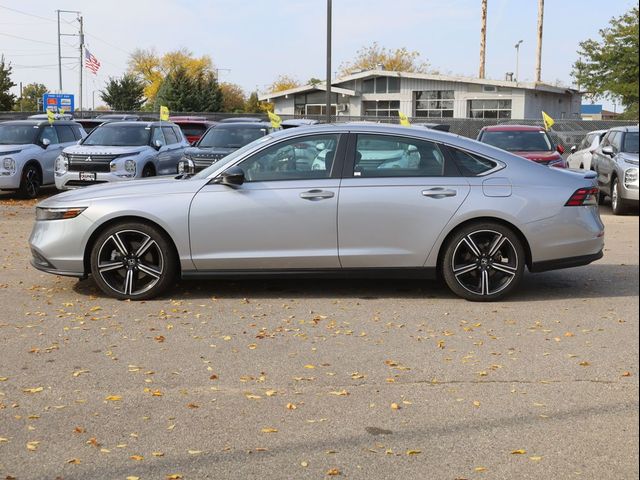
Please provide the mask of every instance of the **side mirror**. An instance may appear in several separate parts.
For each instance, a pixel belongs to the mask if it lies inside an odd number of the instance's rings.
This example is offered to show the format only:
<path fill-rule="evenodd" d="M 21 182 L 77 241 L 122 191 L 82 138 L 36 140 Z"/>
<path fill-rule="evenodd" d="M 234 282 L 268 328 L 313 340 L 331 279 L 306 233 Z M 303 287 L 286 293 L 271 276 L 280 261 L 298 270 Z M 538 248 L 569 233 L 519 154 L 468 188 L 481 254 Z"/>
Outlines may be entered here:
<path fill-rule="evenodd" d="M 216 182 L 225 185 L 233 187 L 239 186 L 243 184 L 245 180 L 244 172 L 241 168 L 237 166 L 233 166 L 221 173 Z"/>
<path fill-rule="evenodd" d="M 570 149 L 571 153 L 575 153 L 577 150 L 577 148 L 574 144 Z"/>
<path fill-rule="evenodd" d="M 153 143 L 153 147 L 157 150 L 161 150 L 159 149 L 162 148 L 163 144 L 160 140 L 156 139 Z"/>
<path fill-rule="evenodd" d="M 556 149 L 561 155 L 565 153 L 565 149 L 562 145 L 558 145 L 556 148 Z"/>
<path fill-rule="evenodd" d="M 40 142 L 42 147 L 45 149 L 49 147 L 51 143 L 50 139 L 46 138 L 43 138 Z"/>
<path fill-rule="evenodd" d="M 611 145 L 607 145 L 602 148 L 602 153 L 609 156 L 613 156 L 614 155 L 614 151 L 612 146 Z"/>

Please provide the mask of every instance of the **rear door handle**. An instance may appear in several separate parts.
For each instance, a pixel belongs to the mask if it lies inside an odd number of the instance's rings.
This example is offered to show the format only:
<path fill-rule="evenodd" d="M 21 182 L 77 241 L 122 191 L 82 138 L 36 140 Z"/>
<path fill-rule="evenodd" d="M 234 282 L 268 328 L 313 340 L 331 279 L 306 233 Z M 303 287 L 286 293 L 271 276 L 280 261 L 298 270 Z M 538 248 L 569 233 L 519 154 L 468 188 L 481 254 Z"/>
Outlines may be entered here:
<path fill-rule="evenodd" d="M 422 195 L 426 197 L 435 198 L 439 198 L 452 197 L 457 195 L 457 191 L 452 189 L 448 189 L 441 187 L 437 187 L 428 189 L 422 191 Z"/>
<path fill-rule="evenodd" d="M 335 194 L 333 192 L 316 189 L 310 190 L 299 194 L 300 198 L 313 201 L 332 198 Z"/>

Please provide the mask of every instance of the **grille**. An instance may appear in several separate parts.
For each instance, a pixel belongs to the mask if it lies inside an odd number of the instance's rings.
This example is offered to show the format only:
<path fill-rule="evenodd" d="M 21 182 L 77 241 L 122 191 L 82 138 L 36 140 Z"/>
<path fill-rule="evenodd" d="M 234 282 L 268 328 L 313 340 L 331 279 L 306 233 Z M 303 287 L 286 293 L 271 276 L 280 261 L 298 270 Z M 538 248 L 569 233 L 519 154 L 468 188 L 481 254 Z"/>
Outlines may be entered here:
<path fill-rule="evenodd" d="M 68 171 L 101 172 L 110 172 L 110 162 L 119 156 L 117 155 L 69 155 L 69 164 Z"/>
<path fill-rule="evenodd" d="M 212 154 L 210 155 L 200 155 L 192 157 L 194 164 L 198 167 L 207 167 L 221 159 L 226 155 L 222 154 Z"/>
<path fill-rule="evenodd" d="M 99 180 L 93 181 L 92 181 L 70 180 L 64 184 L 66 185 L 64 186 L 73 187 L 83 187 L 93 185 L 108 183 L 109 182 Z"/>

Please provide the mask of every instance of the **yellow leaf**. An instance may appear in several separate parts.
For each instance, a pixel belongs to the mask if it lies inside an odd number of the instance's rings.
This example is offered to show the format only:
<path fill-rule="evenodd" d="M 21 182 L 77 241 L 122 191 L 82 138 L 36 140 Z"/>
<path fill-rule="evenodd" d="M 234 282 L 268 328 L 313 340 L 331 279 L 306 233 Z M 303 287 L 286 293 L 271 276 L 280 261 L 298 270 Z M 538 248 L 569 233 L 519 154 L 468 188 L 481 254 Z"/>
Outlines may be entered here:
<path fill-rule="evenodd" d="M 245 397 L 248 399 L 261 399 L 261 396 L 256 395 L 252 394 L 245 394 Z"/>
<path fill-rule="evenodd" d="M 538 461 L 542 460 L 542 456 L 532 456 L 528 458 L 533 461 Z"/>
<path fill-rule="evenodd" d="M 526 450 L 522 449 L 518 449 L 511 452 L 511 454 L 517 455 L 526 454 Z"/>
<path fill-rule="evenodd" d="M 299 464 L 303 467 L 307 467 L 308 466 L 308 462 L 304 461 L 303 461 Z"/>
<path fill-rule="evenodd" d="M 261 431 L 263 433 L 276 433 L 279 431 L 275 428 L 267 427 L 266 428 L 262 428 Z"/>
<path fill-rule="evenodd" d="M 391 403 L 390 408 L 394 410 L 399 410 L 401 407 L 396 403 Z"/>
<path fill-rule="evenodd" d="M 264 393 L 269 397 L 271 397 L 277 395 L 277 391 L 275 390 L 269 390 Z"/>
<path fill-rule="evenodd" d="M 119 395 L 110 395 L 105 398 L 106 401 L 121 401 L 122 399 L 123 398 Z"/>
<path fill-rule="evenodd" d="M 480 466 L 474 468 L 474 471 L 479 472 L 483 472 L 487 470 L 486 467 Z"/>
<path fill-rule="evenodd" d="M 81 462 L 80 460 L 76 458 L 73 458 L 66 461 L 67 464 L 80 464 Z"/>
<path fill-rule="evenodd" d="M 93 306 L 95 307 L 91 307 L 89 311 L 92 312 L 96 312 L 102 310 L 102 307 L 98 306 Z"/>
<path fill-rule="evenodd" d="M 475 407 L 480 407 L 480 405 L 481 405 L 479 401 L 474 401 L 473 404 Z"/>
<path fill-rule="evenodd" d="M 179 480 L 183 478 L 184 477 L 180 474 L 171 474 L 166 476 L 166 480 Z"/>
<path fill-rule="evenodd" d="M 31 451 L 36 451 L 40 442 L 38 441 L 31 441 L 26 443 L 26 448 Z"/>
<path fill-rule="evenodd" d="M 10 441 L 7 438 L 1 437 L 0 438 L 0 443 L 6 442 Z"/>
<path fill-rule="evenodd" d="M 86 370 L 82 369 L 80 370 L 74 371 L 72 374 L 73 377 L 77 377 L 85 373 L 89 373 L 89 370 Z"/>
<path fill-rule="evenodd" d="M 337 468 L 332 468 L 326 472 L 326 475 L 331 476 L 337 476 L 341 475 L 341 471 Z"/>
<path fill-rule="evenodd" d="M 140 477 L 134 476 L 130 476 L 126 477 L 126 480 L 140 480 Z"/>
<path fill-rule="evenodd" d="M 0 382 L 3 382 L 8 380 L 8 377 L 0 377 Z"/>
<path fill-rule="evenodd" d="M 295 404 L 291 403 L 287 403 L 286 406 L 287 409 L 292 410 L 294 410 L 298 407 Z"/>
<path fill-rule="evenodd" d="M 130 456 L 130 458 L 131 460 L 140 461 L 144 459 L 144 457 L 140 455 L 134 455 Z"/>
<path fill-rule="evenodd" d="M 188 450 L 188 453 L 191 455 L 196 455 L 202 453 L 202 451 L 200 450 Z"/>
<path fill-rule="evenodd" d="M 304 366 L 304 368 L 309 369 L 315 369 L 316 367 L 314 365 L 308 364 Z"/>
<path fill-rule="evenodd" d="M 164 452 L 152 452 L 152 456 L 157 457 L 163 457 L 165 455 Z"/>
<path fill-rule="evenodd" d="M 34 388 L 27 388 L 23 389 L 23 392 L 28 393 L 38 393 L 43 391 L 43 387 L 38 387 Z"/>
<path fill-rule="evenodd" d="M 344 388 L 343 390 L 337 391 L 333 391 L 329 392 L 329 394 L 337 396 L 348 396 L 349 394 Z"/>
<path fill-rule="evenodd" d="M 583 361 L 578 364 L 581 366 L 582 366 L 586 367 L 592 365 L 587 361 Z"/>
<path fill-rule="evenodd" d="M 422 453 L 421 450 L 408 450 L 407 453 L 407 455 L 414 455 Z"/>

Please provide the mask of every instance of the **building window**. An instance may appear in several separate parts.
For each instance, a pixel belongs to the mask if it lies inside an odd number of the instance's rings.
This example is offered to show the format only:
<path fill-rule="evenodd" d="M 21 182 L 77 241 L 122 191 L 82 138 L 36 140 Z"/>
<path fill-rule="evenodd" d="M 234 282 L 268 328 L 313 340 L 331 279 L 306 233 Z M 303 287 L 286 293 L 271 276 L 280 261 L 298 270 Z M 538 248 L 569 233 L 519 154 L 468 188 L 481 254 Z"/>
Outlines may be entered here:
<path fill-rule="evenodd" d="M 326 105 L 315 104 L 307 104 L 306 107 L 306 115 L 326 115 Z M 337 106 L 334 103 L 331 107 L 331 115 L 336 115 Z"/>
<path fill-rule="evenodd" d="M 490 119 L 511 119 L 512 104 L 512 100 L 492 100 L 486 99 L 484 100 L 468 100 L 468 114 L 469 118 Z"/>
<path fill-rule="evenodd" d="M 364 80 L 362 84 L 362 93 L 367 94 L 375 93 L 379 94 L 394 93 L 400 93 L 400 79 L 396 77 L 377 77 Z"/>
<path fill-rule="evenodd" d="M 400 101 L 362 101 L 362 109 L 365 116 L 388 117 L 397 117 L 400 107 Z"/>
<path fill-rule="evenodd" d="M 430 91 L 415 91 L 415 117 L 441 118 L 452 118 L 454 115 L 454 90 L 434 90 Z"/>

